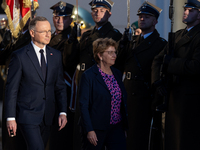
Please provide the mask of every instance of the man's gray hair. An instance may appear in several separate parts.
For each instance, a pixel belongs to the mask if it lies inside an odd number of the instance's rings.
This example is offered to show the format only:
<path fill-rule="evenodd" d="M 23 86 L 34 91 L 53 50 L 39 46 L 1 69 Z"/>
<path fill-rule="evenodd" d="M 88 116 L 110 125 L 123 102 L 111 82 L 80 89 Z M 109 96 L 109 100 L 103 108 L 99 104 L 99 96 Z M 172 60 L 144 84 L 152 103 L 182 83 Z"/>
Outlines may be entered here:
<path fill-rule="evenodd" d="M 29 31 L 35 28 L 37 22 L 40 21 L 48 21 L 45 17 L 39 16 L 38 16 L 34 18 L 30 21 L 29 26 Z"/>

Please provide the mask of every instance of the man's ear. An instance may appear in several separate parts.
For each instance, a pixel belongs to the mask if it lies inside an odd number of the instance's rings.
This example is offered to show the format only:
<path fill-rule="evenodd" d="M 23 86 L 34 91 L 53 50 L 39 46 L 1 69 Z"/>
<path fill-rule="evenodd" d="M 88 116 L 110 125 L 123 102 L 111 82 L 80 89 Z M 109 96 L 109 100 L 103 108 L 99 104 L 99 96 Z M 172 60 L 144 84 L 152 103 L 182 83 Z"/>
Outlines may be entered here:
<path fill-rule="evenodd" d="M 159 21 L 155 18 L 153 22 L 153 25 L 156 25 L 158 22 Z"/>
<path fill-rule="evenodd" d="M 72 23 L 73 19 L 74 18 L 70 18 L 70 25 Z"/>
<path fill-rule="evenodd" d="M 200 20 L 200 9 L 198 13 L 197 19 Z"/>
<path fill-rule="evenodd" d="M 108 11 L 109 17 L 112 15 L 112 12 L 110 11 Z"/>
<path fill-rule="evenodd" d="M 32 38 L 33 36 L 34 38 L 34 30 L 31 29 L 29 32 Z"/>

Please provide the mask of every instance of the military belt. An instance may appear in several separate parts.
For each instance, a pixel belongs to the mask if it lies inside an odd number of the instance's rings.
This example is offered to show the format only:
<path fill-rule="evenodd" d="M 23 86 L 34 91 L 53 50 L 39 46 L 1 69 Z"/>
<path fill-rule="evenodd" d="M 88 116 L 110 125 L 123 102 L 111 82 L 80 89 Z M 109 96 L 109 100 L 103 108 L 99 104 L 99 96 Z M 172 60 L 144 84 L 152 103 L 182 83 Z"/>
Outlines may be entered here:
<path fill-rule="evenodd" d="M 81 63 L 80 68 L 81 71 L 85 71 L 86 65 L 85 67 L 85 63 Z"/>
<path fill-rule="evenodd" d="M 135 75 L 130 72 L 126 72 L 125 74 L 125 78 L 128 80 L 135 80 L 144 81 L 144 78 L 141 76 Z"/>

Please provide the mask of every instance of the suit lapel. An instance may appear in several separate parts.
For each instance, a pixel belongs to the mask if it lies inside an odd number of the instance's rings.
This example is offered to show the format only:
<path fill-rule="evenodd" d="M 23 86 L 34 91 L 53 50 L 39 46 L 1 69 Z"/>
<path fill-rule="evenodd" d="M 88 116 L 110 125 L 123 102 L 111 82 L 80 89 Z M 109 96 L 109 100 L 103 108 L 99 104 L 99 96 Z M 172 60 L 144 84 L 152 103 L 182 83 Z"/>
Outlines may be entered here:
<path fill-rule="evenodd" d="M 28 47 L 27 48 L 27 54 L 28 56 L 31 60 L 38 74 L 43 82 L 45 82 L 43 77 L 41 69 L 37 56 L 33 47 L 31 43 L 30 43 Z"/>
<path fill-rule="evenodd" d="M 46 76 L 47 82 L 50 75 L 50 72 L 52 72 L 51 68 L 52 69 L 51 65 L 52 67 L 54 64 L 54 57 L 53 53 L 49 47 L 47 45 L 46 47 L 46 51 L 47 65 L 47 72 Z"/>

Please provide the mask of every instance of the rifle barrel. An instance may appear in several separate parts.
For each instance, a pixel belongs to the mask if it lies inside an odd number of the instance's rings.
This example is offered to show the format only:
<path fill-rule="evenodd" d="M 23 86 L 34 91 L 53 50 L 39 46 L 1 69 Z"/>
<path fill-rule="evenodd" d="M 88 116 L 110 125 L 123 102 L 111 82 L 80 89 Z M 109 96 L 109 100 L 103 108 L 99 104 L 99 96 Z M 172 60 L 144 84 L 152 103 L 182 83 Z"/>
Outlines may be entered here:
<path fill-rule="evenodd" d="M 128 21 L 127 28 L 131 27 L 130 26 L 130 0 L 127 0 L 127 23 Z"/>
<path fill-rule="evenodd" d="M 76 8 L 77 12 L 76 21 L 78 24 L 78 0 L 76 0 Z"/>

